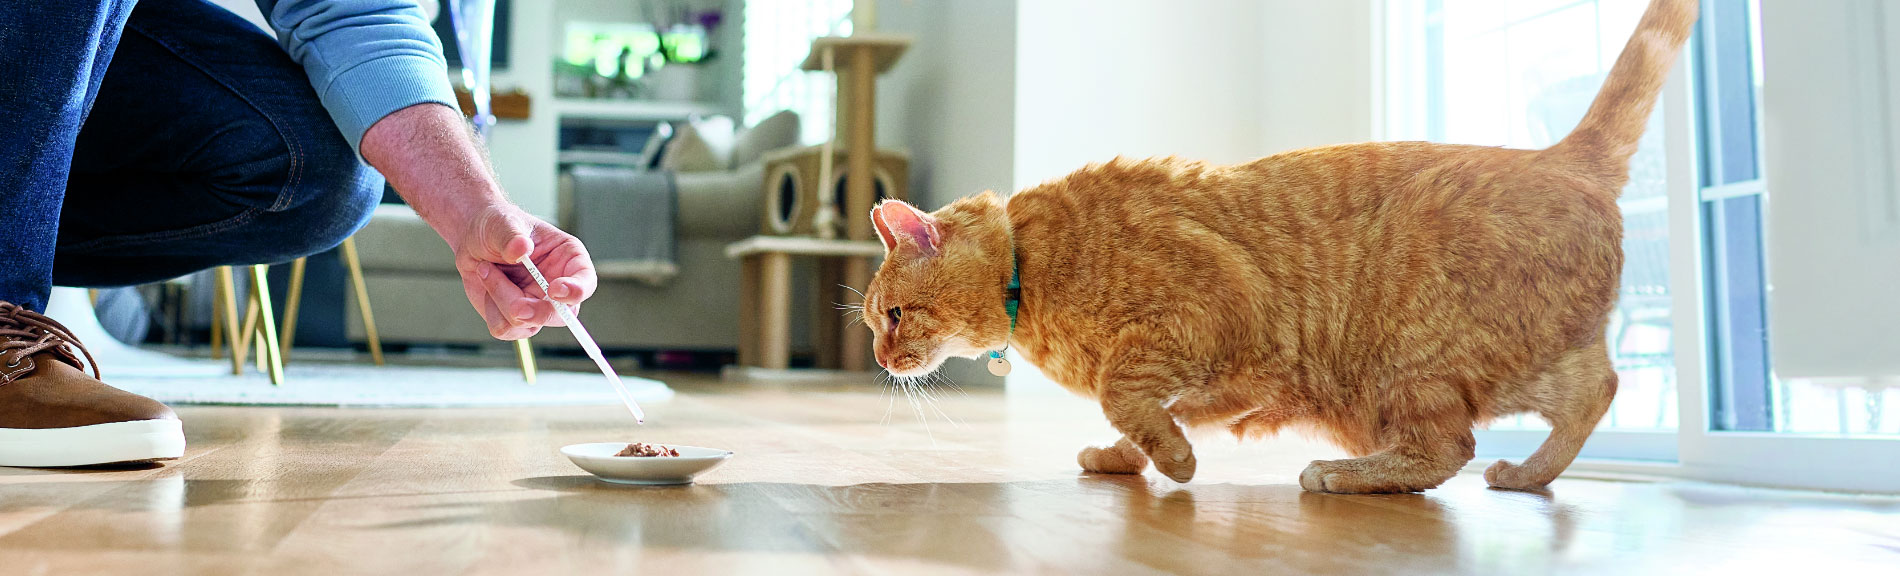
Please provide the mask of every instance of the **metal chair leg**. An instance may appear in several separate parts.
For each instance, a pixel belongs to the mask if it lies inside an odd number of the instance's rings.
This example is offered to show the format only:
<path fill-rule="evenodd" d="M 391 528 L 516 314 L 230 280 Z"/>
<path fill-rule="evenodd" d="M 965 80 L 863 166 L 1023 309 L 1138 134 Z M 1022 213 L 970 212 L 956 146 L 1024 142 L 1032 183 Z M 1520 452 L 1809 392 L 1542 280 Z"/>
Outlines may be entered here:
<path fill-rule="evenodd" d="M 380 339 L 377 331 L 357 250 L 352 237 L 345 239 L 341 245 L 343 257 L 352 283 L 358 306 L 364 325 L 367 340 L 373 363 L 379 367 L 385 364 Z"/>
<path fill-rule="evenodd" d="M 252 356 L 257 372 L 268 374 L 269 368 L 268 360 L 269 356 L 269 352 L 266 348 L 265 339 L 261 337 L 261 326 L 258 330 L 260 334 L 253 334 Z"/>
<path fill-rule="evenodd" d="M 222 359 L 224 354 L 223 347 L 223 300 L 225 291 L 224 286 L 221 282 L 213 281 L 214 292 L 211 304 L 211 322 L 209 338 L 210 342 L 212 359 Z"/>
<path fill-rule="evenodd" d="M 519 365 L 524 379 L 528 385 L 535 385 L 538 371 L 534 355 L 529 339 L 523 338 L 515 342 Z"/>
<path fill-rule="evenodd" d="M 240 342 L 242 337 L 239 328 L 239 317 L 236 304 L 237 297 L 233 272 L 229 266 L 216 267 L 217 302 L 213 304 L 221 308 L 222 330 L 226 341 L 231 345 L 232 375 L 239 375 L 243 373 L 244 359 L 243 351 L 246 344 Z"/>
<path fill-rule="evenodd" d="M 292 262 L 288 286 L 282 328 L 279 334 L 282 346 L 279 354 L 286 365 L 293 346 L 300 307 L 304 278 L 307 262 L 306 258 L 298 258 Z"/>
<path fill-rule="evenodd" d="M 283 382 L 282 359 L 280 355 L 280 347 L 267 279 L 268 265 L 255 265 L 251 267 L 252 291 L 259 306 L 260 320 L 258 327 L 261 331 L 261 354 L 259 360 L 267 365 L 267 373 L 273 385 L 281 386 Z"/>
<path fill-rule="evenodd" d="M 253 291 L 247 291 L 245 298 L 246 304 L 242 324 L 235 333 L 238 336 L 232 339 L 234 361 L 238 366 L 236 373 L 241 373 L 242 367 L 246 359 L 257 360 L 253 350 L 256 344 L 253 338 L 257 332 L 258 310 L 258 302 Z M 257 365 L 260 371 L 266 369 L 262 363 Z"/>

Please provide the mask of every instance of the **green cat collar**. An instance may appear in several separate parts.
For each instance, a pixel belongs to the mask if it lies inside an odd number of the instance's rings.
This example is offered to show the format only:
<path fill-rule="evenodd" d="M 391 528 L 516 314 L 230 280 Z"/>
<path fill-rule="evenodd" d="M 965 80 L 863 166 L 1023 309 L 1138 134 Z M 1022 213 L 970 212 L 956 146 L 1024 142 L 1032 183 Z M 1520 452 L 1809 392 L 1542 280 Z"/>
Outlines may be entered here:
<path fill-rule="evenodd" d="M 1012 276 L 1006 288 L 1004 306 L 1010 320 L 1010 333 L 1013 334 L 1016 325 L 1021 298 L 1020 294 L 1021 290 L 1019 269 L 1012 254 Z M 992 350 L 989 354 L 991 361 L 991 372 L 1000 376 L 1007 374 L 1009 368 L 1004 356 L 1007 346 L 1007 341 L 1004 350 Z"/>
<path fill-rule="evenodd" d="M 1012 335 L 1016 325 L 1021 296 L 1021 287 L 1019 273 L 1017 264 L 1012 261 L 1012 276 L 1006 288 L 1005 308 L 1011 322 L 1010 327 Z"/>

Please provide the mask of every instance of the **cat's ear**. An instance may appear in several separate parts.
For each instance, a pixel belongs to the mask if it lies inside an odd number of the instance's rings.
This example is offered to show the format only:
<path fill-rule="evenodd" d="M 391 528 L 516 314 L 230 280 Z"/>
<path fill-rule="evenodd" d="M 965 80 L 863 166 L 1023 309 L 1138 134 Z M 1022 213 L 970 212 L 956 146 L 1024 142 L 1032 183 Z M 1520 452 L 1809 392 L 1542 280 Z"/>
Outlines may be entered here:
<path fill-rule="evenodd" d="M 896 251 L 905 243 L 912 245 L 924 255 L 935 256 L 941 247 L 941 236 L 936 220 L 928 214 L 903 201 L 895 200 L 886 200 L 873 209 L 870 215 L 887 255 Z"/>

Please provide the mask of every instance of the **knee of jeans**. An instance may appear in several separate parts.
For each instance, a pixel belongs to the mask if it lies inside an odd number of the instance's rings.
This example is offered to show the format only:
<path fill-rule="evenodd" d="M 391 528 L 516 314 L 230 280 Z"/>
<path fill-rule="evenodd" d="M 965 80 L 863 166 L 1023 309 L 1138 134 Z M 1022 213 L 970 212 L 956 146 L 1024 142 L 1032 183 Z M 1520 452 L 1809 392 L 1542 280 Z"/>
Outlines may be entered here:
<path fill-rule="evenodd" d="M 353 152 L 341 158 L 348 160 L 307 166 L 323 177 L 312 179 L 303 190 L 306 196 L 303 201 L 267 216 L 280 224 L 273 228 L 288 229 L 294 233 L 281 235 L 286 241 L 281 259 L 291 259 L 325 251 L 335 247 L 367 223 L 383 195 L 384 180 L 378 172 L 359 162 Z"/>

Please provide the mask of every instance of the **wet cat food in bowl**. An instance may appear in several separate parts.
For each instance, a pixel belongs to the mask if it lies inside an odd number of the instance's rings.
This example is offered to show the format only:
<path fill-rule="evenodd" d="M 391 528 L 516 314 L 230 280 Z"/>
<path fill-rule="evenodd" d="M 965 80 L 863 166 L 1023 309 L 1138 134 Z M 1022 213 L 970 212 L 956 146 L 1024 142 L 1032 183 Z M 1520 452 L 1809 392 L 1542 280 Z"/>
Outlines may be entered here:
<path fill-rule="evenodd" d="M 577 466 L 606 482 L 637 485 L 667 485 L 691 483 L 695 477 L 721 464 L 734 453 L 726 450 L 689 446 L 615 442 L 604 442 L 569 445 L 562 448 L 560 452 Z"/>
<path fill-rule="evenodd" d="M 620 457 L 680 457 L 679 452 L 675 449 L 660 445 L 651 445 L 643 443 L 631 443 L 613 456 Z"/>

